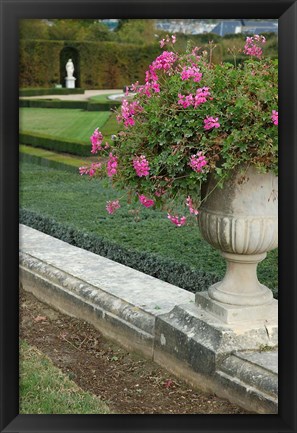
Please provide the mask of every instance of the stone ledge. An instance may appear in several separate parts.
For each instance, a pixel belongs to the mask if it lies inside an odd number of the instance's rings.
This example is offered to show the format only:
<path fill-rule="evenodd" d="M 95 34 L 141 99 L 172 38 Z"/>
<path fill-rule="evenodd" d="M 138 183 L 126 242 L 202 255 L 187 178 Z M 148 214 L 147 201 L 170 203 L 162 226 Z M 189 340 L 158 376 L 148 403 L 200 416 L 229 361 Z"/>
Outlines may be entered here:
<path fill-rule="evenodd" d="M 20 225 L 20 282 L 24 289 L 31 292 L 42 301 L 63 312 L 89 322 L 107 337 L 112 339 L 130 350 L 135 350 L 150 358 L 198 388 L 209 391 L 238 404 L 248 410 L 260 413 L 277 413 L 277 370 L 265 370 L 265 363 L 257 350 L 261 345 L 277 346 L 277 327 L 272 326 L 269 332 L 262 325 L 255 329 L 238 324 L 234 327 L 221 321 L 198 307 L 195 303 L 195 295 L 177 287 L 92 253 L 73 246 L 28 227 Z M 256 387 L 251 378 L 263 376 L 263 369 L 266 377 Z M 247 367 L 243 375 L 242 365 Z"/>

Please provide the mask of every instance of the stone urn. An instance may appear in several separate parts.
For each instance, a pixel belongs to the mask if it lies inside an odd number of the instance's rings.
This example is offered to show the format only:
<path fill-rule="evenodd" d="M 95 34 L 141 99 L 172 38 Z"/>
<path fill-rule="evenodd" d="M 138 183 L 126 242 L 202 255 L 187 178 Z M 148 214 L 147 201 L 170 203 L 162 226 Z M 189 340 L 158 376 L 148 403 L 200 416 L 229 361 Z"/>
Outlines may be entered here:
<path fill-rule="evenodd" d="M 259 282 L 257 276 L 257 266 L 266 256 L 268 251 L 275 249 L 278 243 L 278 178 L 272 173 L 261 173 L 252 166 L 248 168 L 242 167 L 236 170 L 230 178 L 224 184 L 223 188 L 216 187 L 216 182 L 211 175 L 202 195 L 205 199 L 200 208 L 199 225 L 203 238 L 216 249 L 220 250 L 227 263 L 226 273 L 224 279 L 208 288 L 208 295 L 211 299 L 222 303 L 240 306 L 258 306 L 270 303 L 273 298 L 271 290 Z"/>

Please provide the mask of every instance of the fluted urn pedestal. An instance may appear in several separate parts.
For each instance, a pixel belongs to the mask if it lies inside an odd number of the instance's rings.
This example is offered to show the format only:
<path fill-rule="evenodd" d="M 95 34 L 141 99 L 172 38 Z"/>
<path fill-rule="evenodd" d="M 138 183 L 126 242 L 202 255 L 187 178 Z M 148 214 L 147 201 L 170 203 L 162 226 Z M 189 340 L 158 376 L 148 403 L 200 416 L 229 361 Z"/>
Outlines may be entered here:
<path fill-rule="evenodd" d="M 259 320 L 265 316 L 276 315 L 277 302 L 273 298 L 271 290 L 259 282 L 257 275 L 257 264 L 265 259 L 267 252 L 277 247 L 278 231 L 278 190 L 277 177 L 271 173 L 260 173 L 253 167 L 238 169 L 230 179 L 226 181 L 222 189 L 215 187 L 216 183 L 214 179 L 210 179 L 204 192 L 206 198 L 200 209 L 199 224 L 202 235 L 206 241 L 221 252 L 227 263 L 226 273 L 223 280 L 213 285 L 208 289 L 208 293 L 197 293 L 196 298 L 198 305 L 215 314 L 225 318 L 224 321 Z"/>

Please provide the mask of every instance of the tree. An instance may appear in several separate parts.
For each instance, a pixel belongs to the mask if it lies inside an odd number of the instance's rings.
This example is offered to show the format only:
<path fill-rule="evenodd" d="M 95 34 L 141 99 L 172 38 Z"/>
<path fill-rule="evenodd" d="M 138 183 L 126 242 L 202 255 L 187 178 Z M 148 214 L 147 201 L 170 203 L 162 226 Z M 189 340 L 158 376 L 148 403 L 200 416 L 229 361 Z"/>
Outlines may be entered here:
<path fill-rule="evenodd" d="M 82 24 L 85 20 L 60 19 L 52 20 L 52 24 L 49 28 L 49 38 L 53 40 L 84 40 L 87 31 L 86 26 Z M 89 21 L 91 20 L 86 20 Z"/>
<path fill-rule="evenodd" d="M 106 25 L 98 21 L 96 21 L 87 27 L 86 32 L 84 36 L 84 40 L 89 41 L 111 41 L 115 39 L 115 37 L 114 33 L 110 31 Z"/>
<path fill-rule="evenodd" d="M 49 27 L 47 23 L 43 20 L 37 19 L 22 19 L 20 22 L 20 28 L 19 26 L 20 34 L 19 32 L 20 38 L 21 39 L 48 39 L 49 35 L 48 34 Z"/>
<path fill-rule="evenodd" d="M 145 19 L 147 20 L 139 19 L 130 19 L 126 20 L 121 20 L 121 24 L 118 28 L 116 32 L 117 37 L 119 42 L 122 42 L 138 44 L 147 44 L 155 42 L 155 20 L 151 19 Z"/>

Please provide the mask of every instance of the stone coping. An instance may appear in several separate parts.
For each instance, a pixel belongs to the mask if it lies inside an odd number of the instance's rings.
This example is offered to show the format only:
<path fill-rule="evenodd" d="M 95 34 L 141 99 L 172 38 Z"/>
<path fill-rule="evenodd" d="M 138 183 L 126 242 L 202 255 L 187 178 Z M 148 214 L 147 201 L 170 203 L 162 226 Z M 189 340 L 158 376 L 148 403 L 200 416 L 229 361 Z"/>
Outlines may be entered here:
<path fill-rule="evenodd" d="M 89 322 L 105 336 L 114 340 L 130 350 L 136 351 L 153 360 L 183 379 L 203 390 L 214 393 L 240 405 L 248 410 L 259 413 L 277 413 L 277 329 L 273 329 L 273 338 L 266 340 L 266 331 L 260 330 L 236 332 L 225 324 L 220 324 L 195 304 L 195 295 L 185 290 L 108 259 L 74 246 L 24 225 L 20 225 L 20 284 L 42 301 L 67 314 Z M 259 346 L 271 346 L 274 351 L 260 352 Z"/>

